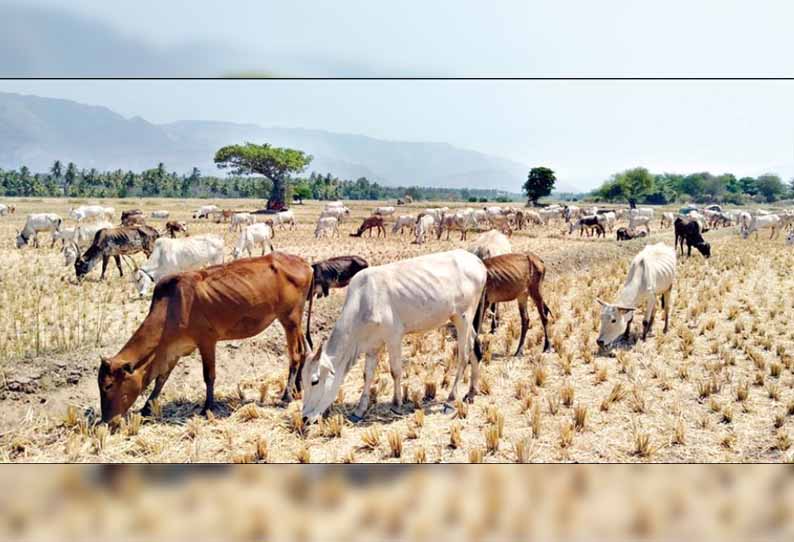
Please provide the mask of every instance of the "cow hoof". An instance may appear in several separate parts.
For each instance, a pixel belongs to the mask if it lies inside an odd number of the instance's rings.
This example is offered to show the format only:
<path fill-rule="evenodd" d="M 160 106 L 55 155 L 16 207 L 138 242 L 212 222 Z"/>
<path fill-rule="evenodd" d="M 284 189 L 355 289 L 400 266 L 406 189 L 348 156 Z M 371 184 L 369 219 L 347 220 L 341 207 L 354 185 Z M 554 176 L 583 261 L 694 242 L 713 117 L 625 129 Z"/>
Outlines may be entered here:
<path fill-rule="evenodd" d="M 464 397 L 464 401 L 469 404 L 472 404 L 474 401 L 475 395 L 473 394 L 468 394 Z"/>
<path fill-rule="evenodd" d="M 358 423 L 363 420 L 363 416 L 360 416 L 354 413 L 351 413 L 348 418 L 351 422 L 356 423 Z"/>

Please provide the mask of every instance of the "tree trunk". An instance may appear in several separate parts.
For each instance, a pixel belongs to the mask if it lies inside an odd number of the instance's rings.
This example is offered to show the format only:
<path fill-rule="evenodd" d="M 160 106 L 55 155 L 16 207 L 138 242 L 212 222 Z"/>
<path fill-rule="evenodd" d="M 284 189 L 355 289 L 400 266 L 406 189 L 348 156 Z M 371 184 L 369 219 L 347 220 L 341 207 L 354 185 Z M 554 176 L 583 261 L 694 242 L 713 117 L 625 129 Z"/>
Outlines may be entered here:
<path fill-rule="evenodd" d="M 267 210 L 282 210 L 286 205 L 286 182 L 282 179 L 272 179 L 273 184 L 270 196 L 267 203 Z"/>

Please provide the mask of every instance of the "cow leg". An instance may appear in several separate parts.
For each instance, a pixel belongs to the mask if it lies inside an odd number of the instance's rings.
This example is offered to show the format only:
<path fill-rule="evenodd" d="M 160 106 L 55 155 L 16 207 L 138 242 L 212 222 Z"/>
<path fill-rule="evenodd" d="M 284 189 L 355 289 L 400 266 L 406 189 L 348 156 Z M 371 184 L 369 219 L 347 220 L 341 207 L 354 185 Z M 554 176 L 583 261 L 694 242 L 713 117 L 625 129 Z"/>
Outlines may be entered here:
<path fill-rule="evenodd" d="M 114 256 L 115 262 L 118 269 L 121 277 L 123 277 L 123 271 L 121 263 L 120 257 L 121 256 L 118 255 Z"/>
<path fill-rule="evenodd" d="M 214 392 L 215 370 L 216 355 L 215 342 L 198 345 L 202 360 L 203 370 L 203 376 L 206 388 L 206 397 L 204 406 L 202 410 L 203 415 L 214 408 Z"/>
<path fill-rule="evenodd" d="M 394 388 L 393 394 L 392 409 L 393 412 L 399 414 L 403 403 L 401 380 L 403 368 L 401 358 L 401 342 L 393 342 L 388 345 L 390 369 Z"/>
<path fill-rule="evenodd" d="M 691 251 L 692 245 L 687 240 L 687 257 L 691 257 Z"/>
<path fill-rule="evenodd" d="M 535 281 L 530 283 L 529 290 L 529 294 L 536 306 L 543 329 L 544 337 L 544 341 L 543 352 L 549 352 L 551 348 L 548 336 L 548 311 L 541 292 L 541 285 L 540 281 Z"/>
<path fill-rule="evenodd" d="M 141 416 L 147 417 L 152 414 L 152 404 L 159 396 L 165 383 L 169 377 L 172 370 L 170 370 L 166 373 L 160 375 L 156 378 L 154 387 L 140 412 Z"/>
<path fill-rule="evenodd" d="M 498 319 L 497 311 L 498 307 L 497 303 L 491 303 L 488 309 L 491 314 L 491 329 L 489 333 L 494 334 L 499 324 Z"/>
<path fill-rule="evenodd" d="M 631 325 L 633 321 L 633 312 L 631 316 L 626 324 L 626 328 L 623 335 L 623 339 L 627 341 L 630 339 L 630 331 Z"/>
<path fill-rule="evenodd" d="M 362 419 L 369 405 L 369 401 L 370 389 L 374 376 L 375 369 L 377 365 L 377 349 L 366 353 L 366 359 L 364 375 L 364 384 L 362 394 L 359 402 L 351 418 L 352 421 L 357 422 Z"/>
<path fill-rule="evenodd" d="M 672 287 L 662 294 L 662 305 L 664 312 L 664 326 L 663 333 L 667 333 L 669 324 L 669 315 L 671 307 L 671 299 Z"/>
<path fill-rule="evenodd" d="M 652 326 L 655 313 L 656 303 L 656 299 L 654 295 L 648 302 L 648 305 L 646 309 L 645 316 L 643 320 L 643 329 L 642 340 L 645 341 L 648 333 Z"/>
<path fill-rule="evenodd" d="M 103 255 L 102 260 L 102 269 L 101 273 L 100 280 L 104 280 L 105 275 L 106 271 L 107 265 L 109 258 L 108 256 Z"/>
<path fill-rule="evenodd" d="M 465 314 L 453 316 L 453 322 L 456 327 L 457 342 L 458 350 L 458 365 L 455 379 L 452 385 L 448 399 L 448 403 L 455 402 L 457 386 L 469 361 L 469 349 L 470 345 L 473 341 L 475 331 Z M 472 402 L 477 392 L 477 380 L 479 376 L 479 368 L 476 358 L 472 360 L 471 384 L 469 392 L 464 399 L 468 402 Z"/>
<path fill-rule="evenodd" d="M 529 325 L 529 321 L 527 307 L 527 296 L 517 298 L 520 320 L 521 318 L 521 330 L 518 347 L 514 355 L 517 357 L 523 355 L 524 344 Z"/>
<path fill-rule="evenodd" d="M 303 368 L 306 355 L 303 338 L 300 327 L 303 308 L 304 307 L 296 307 L 288 317 L 279 319 L 286 333 L 289 362 L 289 368 L 287 382 L 281 399 L 283 403 L 288 403 L 299 392 L 302 385 L 299 375 Z"/>

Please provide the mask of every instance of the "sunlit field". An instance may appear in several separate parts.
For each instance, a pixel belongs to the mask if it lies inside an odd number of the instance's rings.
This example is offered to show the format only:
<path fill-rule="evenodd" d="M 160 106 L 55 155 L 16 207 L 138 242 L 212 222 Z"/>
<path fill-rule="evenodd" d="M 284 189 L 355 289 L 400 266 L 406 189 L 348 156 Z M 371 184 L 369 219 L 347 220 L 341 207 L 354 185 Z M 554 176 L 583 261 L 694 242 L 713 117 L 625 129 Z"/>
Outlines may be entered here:
<path fill-rule="evenodd" d="M 101 355 L 114 355 L 146 316 L 150 297 L 139 298 L 125 263 L 122 278 L 111 260 L 105 281 L 99 282 L 99 266 L 78 286 L 73 267 L 65 267 L 59 244 L 50 249 L 49 234 L 40 234 L 41 248 L 15 248 L 15 237 L 29 212 L 55 212 L 67 219 L 69 208 L 86 201 L 65 200 L 16 200 L 17 213 L 0 219 L 0 461 L 281 462 L 771 461 L 791 460 L 794 449 L 794 295 L 794 247 L 785 245 L 785 236 L 741 239 L 733 227 L 705 233 L 713 257 L 679 257 L 669 332 L 663 335 L 660 310 L 647 341 L 637 341 L 641 317 L 635 318 L 631 342 L 600 354 L 595 343 L 600 324 L 598 298 L 612 301 L 623 283 L 631 258 L 649 242 L 673 243 L 672 228 L 659 229 L 659 208 L 649 238 L 617 243 L 613 232 L 600 239 L 568 235 L 564 221 L 514 232 L 511 241 L 515 252 L 536 252 L 547 265 L 543 294 L 553 314 L 549 331 L 554 352 L 542 354 L 542 328 L 532 308 L 525 356 L 513 358 L 521 325 L 514 302 L 502 307 L 502 324 L 494 335 L 483 334 L 485 352 L 479 394 L 473 404 L 459 404 L 455 414 L 443 412 L 455 357 L 455 342 L 447 329 L 407 337 L 402 346 L 407 403 L 403 414 L 391 413 L 392 382 L 384 353 L 371 392 L 379 400 L 356 425 L 347 420 L 361 395 L 363 359 L 353 368 L 328 416 L 319 424 L 303 427 L 298 399 L 286 407 L 278 402 L 288 374 L 284 335 L 278 323 L 252 339 L 219 343 L 215 395 L 219 409 L 208 418 L 200 415 L 205 391 L 198 353 L 180 360 L 149 419 L 138 415 L 145 393 L 118 428 L 98 423 L 99 399 L 96 377 Z M 349 202 L 353 215 L 340 226 L 340 238 L 315 240 L 313 233 L 322 202 L 292 206 L 299 223 L 295 230 L 276 228 L 274 247 L 314 262 L 335 255 L 361 255 L 372 265 L 468 245 L 456 232 L 417 246 L 412 235 L 392 234 L 393 218 L 387 219 L 387 239 L 348 236 L 379 202 Z M 116 209 L 116 220 L 124 209 L 169 210 L 172 219 L 187 221 L 191 234 L 216 233 L 224 236 L 227 262 L 239 236 L 226 225 L 190 218 L 195 208 L 208 203 L 243 211 L 262 206 L 252 200 L 102 200 Z M 330 297 L 314 301 L 311 330 L 316 345 L 330 333 L 344 300 L 344 290 L 333 290 Z M 397 214 L 412 214 L 438 203 L 421 202 L 398 208 Z M 166 220 L 146 220 L 161 231 Z"/>

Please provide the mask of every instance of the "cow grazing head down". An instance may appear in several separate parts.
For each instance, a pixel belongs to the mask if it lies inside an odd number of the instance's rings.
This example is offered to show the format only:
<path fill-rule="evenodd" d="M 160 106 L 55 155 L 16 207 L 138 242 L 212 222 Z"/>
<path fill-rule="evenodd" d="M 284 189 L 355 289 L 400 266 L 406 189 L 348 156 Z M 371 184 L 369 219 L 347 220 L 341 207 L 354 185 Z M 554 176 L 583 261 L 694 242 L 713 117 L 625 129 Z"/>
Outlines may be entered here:
<path fill-rule="evenodd" d="M 74 263 L 74 266 L 77 280 L 80 281 L 91 271 L 98 260 L 96 259 L 85 260 L 83 257 L 78 255 Z"/>
<path fill-rule="evenodd" d="M 124 414 L 132 405 L 143 390 L 143 371 L 135 369 L 133 362 L 128 362 L 121 364 L 112 364 L 110 360 L 102 357 L 98 375 L 98 380 L 102 420 L 107 423 L 116 416 Z"/>
<path fill-rule="evenodd" d="M 28 243 L 28 239 L 25 235 L 24 232 L 20 232 L 17 237 L 16 240 L 16 246 L 19 250 L 20 249 Z"/>
<path fill-rule="evenodd" d="M 303 391 L 303 405 L 302 412 L 304 420 L 308 423 L 316 421 L 332 404 L 342 383 L 343 375 L 340 374 L 338 379 L 332 363 L 325 351 L 324 344 L 312 355 L 307 357 L 301 374 Z"/>
<path fill-rule="evenodd" d="M 706 259 L 710 258 L 711 254 L 711 248 L 708 242 L 703 241 L 693 245 Z"/>
<path fill-rule="evenodd" d="M 612 344 L 619 336 L 625 332 L 633 317 L 635 308 L 629 307 L 623 307 L 605 302 L 597 298 L 598 303 L 602 306 L 601 315 L 601 327 L 599 336 L 596 342 L 599 347 L 603 348 Z"/>

